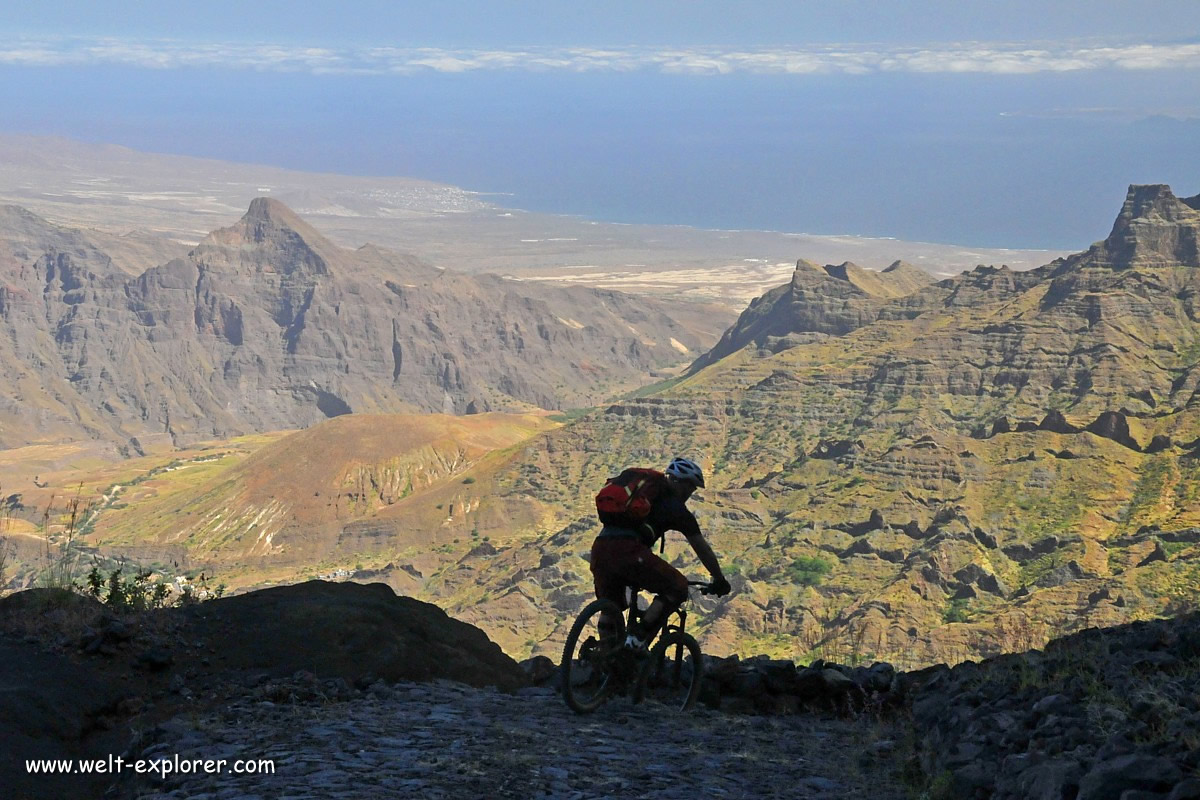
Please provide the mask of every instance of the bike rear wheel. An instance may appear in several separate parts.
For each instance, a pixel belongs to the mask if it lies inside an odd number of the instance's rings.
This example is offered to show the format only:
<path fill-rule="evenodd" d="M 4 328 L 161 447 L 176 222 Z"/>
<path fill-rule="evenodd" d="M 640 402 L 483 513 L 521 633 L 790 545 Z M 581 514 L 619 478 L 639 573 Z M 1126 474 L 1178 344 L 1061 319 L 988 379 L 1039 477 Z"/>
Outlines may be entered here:
<path fill-rule="evenodd" d="M 694 705 L 699 694 L 703 671 L 703 658 L 698 643 L 691 635 L 674 629 L 664 634 L 650 651 L 649 658 L 640 671 L 634 694 L 634 702 L 649 701 L 659 703 L 673 710 L 686 711 Z"/>
<path fill-rule="evenodd" d="M 621 610 L 614 601 L 601 599 L 589 603 L 580 613 L 567 636 L 560 667 L 562 694 L 567 705 L 577 713 L 589 713 L 599 708 L 616 689 L 618 681 L 614 671 L 624 640 L 624 622 Z M 600 620 L 603 613 L 610 614 L 617 627 L 606 631 L 601 631 Z"/>

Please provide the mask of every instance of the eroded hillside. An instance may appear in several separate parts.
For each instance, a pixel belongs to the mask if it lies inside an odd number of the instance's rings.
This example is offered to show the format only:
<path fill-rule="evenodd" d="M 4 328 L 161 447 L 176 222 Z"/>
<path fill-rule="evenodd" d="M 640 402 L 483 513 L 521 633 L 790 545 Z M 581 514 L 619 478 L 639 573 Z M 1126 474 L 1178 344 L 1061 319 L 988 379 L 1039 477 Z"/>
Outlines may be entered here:
<path fill-rule="evenodd" d="M 1025 273 L 989 266 L 931 285 L 900 265 L 886 274 L 800 263 L 791 282 L 761 297 L 689 373 L 551 430 L 527 424 L 454 467 L 454 448 L 429 450 L 421 433 L 399 449 L 387 435 L 336 434 L 353 416 L 290 437 L 187 492 L 102 512 L 92 537 L 103 547 L 176 544 L 194 559 L 235 577 L 235 586 L 322 573 L 390 583 L 479 626 L 511 654 L 556 653 L 571 617 L 592 593 L 585 557 L 595 530 L 590 497 L 605 478 L 626 464 L 660 465 L 676 452 L 700 459 L 710 474 L 709 487 L 692 503 L 733 577 L 735 592 L 726 600 L 698 599 L 696 618 L 706 651 L 874 657 L 909 666 L 1040 646 L 1051 636 L 1083 627 L 1149 617 L 1190 606 L 1200 594 L 1200 327 L 1194 300 L 1200 290 L 1200 198 L 1179 199 L 1160 186 L 1133 187 L 1109 237 L 1086 252 Z M 677 540 L 666 553 L 678 566 L 700 568 Z M 303 466 L 305 453 L 329 454 L 319 470 Z M 294 504 L 283 517 L 272 502 Z"/>
<path fill-rule="evenodd" d="M 1161 187 L 1134 187 L 1110 237 L 1084 253 L 1026 274 L 987 266 L 898 298 L 883 297 L 802 262 L 792 283 L 761 298 L 722 340 L 728 356 L 701 360 L 689 376 L 648 397 L 617 403 L 547 437 L 546 447 L 530 448 L 503 480 L 505 498 L 534 498 L 563 512 L 541 538 L 495 554 L 474 555 L 427 586 L 476 623 L 502 619 L 507 629 L 554 633 L 589 589 L 583 555 L 590 540 L 589 490 L 625 462 L 661 463 L 675 451 L 698 456 L 714 474 L 697 507 L 719 550 L 739 574 L 731 599 L 702 606 L 707 648 L 718 651 L 757 645 L 787 654 L 847 651 L 915 664 L 1038 646 L 1054 633 L 1160 614 L 1191 605 L 1200 591 L 1200 417 L 1196 397 L 1200 336 L 1194 301 L 1200 282 L 1195 243 L 1200 226 L 1199 199 L 1180 200 Z M 486 585 L 496 593 L 481 604 L 472 592 Z"/>

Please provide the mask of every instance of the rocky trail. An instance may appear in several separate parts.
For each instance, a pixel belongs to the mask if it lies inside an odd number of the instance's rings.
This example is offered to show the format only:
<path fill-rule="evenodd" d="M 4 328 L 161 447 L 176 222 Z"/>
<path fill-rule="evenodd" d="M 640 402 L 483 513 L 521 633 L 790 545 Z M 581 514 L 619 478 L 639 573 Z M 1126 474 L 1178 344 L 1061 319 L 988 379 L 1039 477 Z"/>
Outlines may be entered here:
<path fill-rule="evenodd" d="M 518 665 L 481 632 L 428 604 L 396 596 L 385 586 L 312 582 L 139 615 L 113 616 L 92 599 L 30 590 L 0 600 L 0 797 L 17 799 L 103 797 L 119 800 L 236 800 L 288 798 L 581 798 L 634 797 L 957 799 L 1200 800 L 1200 613 L 1081 631 L 1036 650 L 900 673 L 886 663 L 850 666 L 818 660 L 805 665 L 764 656 L 708 658 L 698 707 L 685 715 L 618 697 L 592 715 L 576 716 L 557 695 L 555 665 L 540 655 Z M 132 767 L 51 774 L 29 769 L 30 759 L 75 764 L 119 757 L 127 764 L 170 763 L 140 776 Z"/>
<path fill-rule="evenodd" d="M 589 716 L 576 716 L 550 688 L 527 688 L 508 693 L 442 682 L 376 684 L 353 700 L 323 704 L 278 704 L 251 694 L 210 713 L 181 715 L 157 727 L 138 757 L 194 759 L 271 759 L 275 774 L 182 774 L 126 787 L 120 796 L 148 800 L 201 799 L 413 797 L 418 798 L 687 798 L 899 798 L 907 796 L 897 782 L 892 755 L 896 745 L 883 725 L 807 714 L 776 717 L 731 715 L 703 708 L 681 715 L 651 704 L 635 706 L 621 697 Z"/>

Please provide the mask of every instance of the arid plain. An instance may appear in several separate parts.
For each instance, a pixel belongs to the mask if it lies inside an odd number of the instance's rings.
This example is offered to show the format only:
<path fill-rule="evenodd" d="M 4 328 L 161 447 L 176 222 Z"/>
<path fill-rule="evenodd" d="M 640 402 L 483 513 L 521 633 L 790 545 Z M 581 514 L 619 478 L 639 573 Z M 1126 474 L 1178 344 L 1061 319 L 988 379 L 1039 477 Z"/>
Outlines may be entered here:
<path fill-rule="evenodd" d="M 988 249 L 860 236 L 848 231 L 822 234 L 622 224 L 516 210 L 518 199 L 408 178 L 375 178 L 311 173 L 185 157 L 143 153 L 121 147 L 54 138 L 0 135 L 0 203 L 19 205 L 57 224 L 94 230 L 105 237 L 104 249 L 130 269 L 144 269 L 183 253 L 211 231 L 237 220 L 255 196 L 270 196 L 284 203 L 338 245 L 355 248 L 367 243 L 420 256 L 439 266 L 470 273 L 490 272 L 528 280 L 564 282 L 625 291 L 723 301 L 736 313 L 751 299 L 789 279 L 797 259 L 837 264 L 847 261 L 878 271 L 896 260 L 907 261 L 942 279 L 981 264 L 1006 264 L 1014 270 L 1032 269 L 1066 253 L 1057 251 Z"/>

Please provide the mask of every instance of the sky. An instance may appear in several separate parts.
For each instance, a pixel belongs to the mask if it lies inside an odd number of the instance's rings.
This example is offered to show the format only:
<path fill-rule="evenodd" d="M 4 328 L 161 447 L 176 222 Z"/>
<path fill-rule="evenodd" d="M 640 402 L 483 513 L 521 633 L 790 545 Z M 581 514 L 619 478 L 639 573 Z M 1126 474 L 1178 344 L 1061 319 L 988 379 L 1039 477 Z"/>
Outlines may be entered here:
<path fill-rule="evenodd" d="M 812 2 L 435 2 L 75 2 L 46 0 L 0 11 L 0 130 L 117 143 L 141 149 L 330 172 L 419 177 L 490 193 L 503 205 L 605 220 L 891 237 L 989 247 L 1079 248 L 1105 236 L 1129 183 L 1170 183 L 1181 196 L 1200 193 L 1200 7 L 1195 0 Z"/>

